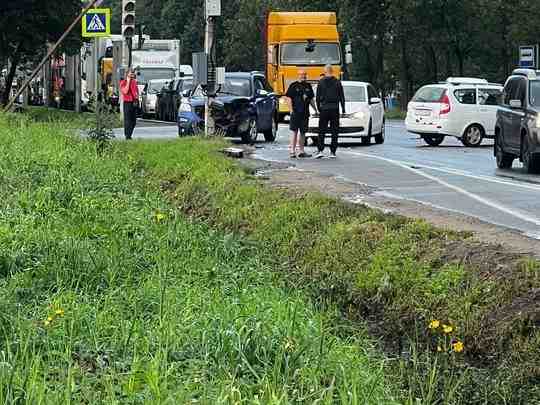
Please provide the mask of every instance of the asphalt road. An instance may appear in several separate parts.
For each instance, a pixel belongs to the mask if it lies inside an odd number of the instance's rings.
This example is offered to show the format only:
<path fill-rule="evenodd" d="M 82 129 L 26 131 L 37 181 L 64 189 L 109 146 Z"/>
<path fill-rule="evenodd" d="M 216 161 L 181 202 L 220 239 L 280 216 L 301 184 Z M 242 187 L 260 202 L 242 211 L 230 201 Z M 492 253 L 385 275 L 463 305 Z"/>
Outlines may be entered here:
<path fill-rule="evenodd" d="M 256 156 L 260 159 L 290 163 L 300 169 L 317 172 L 372 186 L 383 197 L 410 200 L 477 218 L 486 222 L 513 229 L 540 240 L 540 176 L 526 174 L 517 160 L 511 170 L 497 170 L 493 154 L 492 141 L 486 139 L 480 148 L 466 148 L 457 139 L 447 138 L 440 147 L 429 147 L 414 135 L 406 132 L 403 122 L 395 121 L 387 123 L 386 142 L 382 145 L 361 146 L 354 144 L 345 144 L 340 147 L 337 159 L 289 159 L 287 146 L 289 133 L 286 125 L 280 126 L 277 142 L 270 144 L 258 142 Z M 177 135 L 176 125 L 146 124 L 141 122 L 134 134 L 134 139 L 174 139 Z M 314 153 L 316 148 L 308 147 L 308 151 Z"/>

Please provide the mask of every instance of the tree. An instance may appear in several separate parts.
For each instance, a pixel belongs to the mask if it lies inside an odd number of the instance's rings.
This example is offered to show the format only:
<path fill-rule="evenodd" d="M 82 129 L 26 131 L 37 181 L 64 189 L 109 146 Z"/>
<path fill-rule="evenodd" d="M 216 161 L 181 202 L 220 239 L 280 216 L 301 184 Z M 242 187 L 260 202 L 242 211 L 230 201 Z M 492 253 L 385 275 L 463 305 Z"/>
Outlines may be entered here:
<path fill-rule="evenodd" d="M 34 62 L 45 54 L 47 43 L 58 40 L 68 26 L 75 18 L 81 10 L 81 0 L 57 0 L 52 8 L 50 3 L 39 0 L 4 0 L 0 6 L 0 60 L 10 60 L 10 68 L 6 76 L 6 86 L 0 97 L 0 104 L 5 105 L 8 100 L 14 78 L 18 67 L 28 62 Z M 76 52 L 80 47 L 80 35 L 77 31 L 66 42 L 62 49 L 68 52 Z"/>

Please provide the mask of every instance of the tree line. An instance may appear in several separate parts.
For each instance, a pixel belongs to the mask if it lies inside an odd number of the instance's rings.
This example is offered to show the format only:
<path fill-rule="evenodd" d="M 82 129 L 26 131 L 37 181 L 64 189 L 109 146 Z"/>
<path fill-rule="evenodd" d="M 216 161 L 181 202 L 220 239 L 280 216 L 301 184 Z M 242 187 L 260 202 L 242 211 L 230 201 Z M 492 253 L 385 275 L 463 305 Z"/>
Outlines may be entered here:
<path fill-rule="evenodd" d="M 479 76 L 494 82 L 503 82 L 517 63 L 519 45 L 537 44 L 540 40 L 536 27 L 540 26 L 540 8 L 525 0 L 364 0 L 222 0 L 222 17 L 218 19 L 217 36 L 219 40 L 216 50 L 219 62 L 230 70 L 264 70 L 263 34 L 266 12 L 271 11 L 335 11 L 338 16 L 339 29 L 343 42 L 351 42 L 354 56 L 350 77 L 354 79 L 370 81 L 383 92 L 400 91 L 403 106 L 409 100 L 416 88 L 425 83 L 439 81 L 451 76 Z M 44 49 L 45 42 L 59 35 L 59 23 L 68 24 L 68 20 L 82 4 L 77 0 L 55 0 L 54 11 L 41 0 L 4 0 L 8 11 L 0 10 L 0 68 L 7 57 L 22 61 L 33 58 Z M 204 40 L 204 0 L 138 0 L 137 23 L 145 26 L 145 32 L 155 38 L 177 38 L 181 40 L 183 63 L 191 63 L 191 52 L 202 51 Z M 120 33 L 121 15 L 121 0 L 106 0 L 103 5 L 113 8 L 113 32 Z M 29 21 L 14 25 L 14 15 Z"/>

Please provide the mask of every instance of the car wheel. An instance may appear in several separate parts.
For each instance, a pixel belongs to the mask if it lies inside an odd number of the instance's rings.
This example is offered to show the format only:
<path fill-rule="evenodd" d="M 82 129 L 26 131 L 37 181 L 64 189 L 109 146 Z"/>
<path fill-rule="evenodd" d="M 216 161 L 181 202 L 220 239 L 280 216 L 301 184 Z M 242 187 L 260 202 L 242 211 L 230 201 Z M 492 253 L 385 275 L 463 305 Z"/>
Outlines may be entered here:
<path fill-rule="evenodd" d="M 527 173 L 534 174 L 540 172 L 540 160 L 538 155 L 531 153 L 529 140 L 527 134 L 524 134 L 522 141 L 522 159 L 523 165 Z"/>
<path fill-rule="evenodd" d="M 369 145 L 371 144 L 372 130 L 372 120 L 370 119 L 368 126 L 368 135 L 364 137 L 361 138 L 361 144 L 364 145 Z"/>
<path fill-rule="evenodd" d="M 503 169 L 508 169 L 512 167 L 513 162 L 515 158 L 514 156 L 504 152 L 499 140 L 496 137 L 495 144 L 495 151 L 496 161 L 498 168 Z"/>
<path fill-rule="evenodd" d="M 482 127 L 476 124 L 473 124 L 466 129 L 461 139 L 461 141 L 465 146 L 470 147 L 479 147 L 482 142 L 484 135 L 484 131 Z"/>
<path fill-rule="evenodd" d="M 378 144 L 383 144 L 385 141 L 385 121 L 383 121 L 381 129 L 381 132 L 377 135 L 375 135 L 375 143 Z"/>
<path fill-rule="evenodd" d="M 440 145 L 443 141 L 444 140 L 444 136 L 438 136 L 426 135 L 422 135 L 422 139 L 430 146 L 431 146 L 435 147 Z"/>
<path fill-rule="evenodd" d="M 253 144 L 256 141 L 258 133 L 257 128 L 257 124 L 256 119 L 252 118 L 249 120 L 248 129 L 240 135 L 243 143 L 249 144 Z"/>
<path fill-rule="evenodd" d="M 270 129 L 264 132 L 264 137 L 266 142 L 274 142 L 276 139 L 278 129 L 278 125 L 276 120 L 272 118 L 272 123 Z"/>

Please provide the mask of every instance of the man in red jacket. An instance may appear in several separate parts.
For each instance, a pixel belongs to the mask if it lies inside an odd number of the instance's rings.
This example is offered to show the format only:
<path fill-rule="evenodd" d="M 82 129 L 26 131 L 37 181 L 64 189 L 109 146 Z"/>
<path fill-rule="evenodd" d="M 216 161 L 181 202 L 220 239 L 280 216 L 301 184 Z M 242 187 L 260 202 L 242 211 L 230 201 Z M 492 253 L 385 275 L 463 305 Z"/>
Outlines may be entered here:
<path fill-rule="evenodd" d="M 126 73 L 126 78 L 120 81 L 120 90 L 123 102 L 124 124 L 124 131 L 126 140 L 131 140 L 133 132 L 136 126 L 138 98 L 139 97 L 136 76 L 133 69 L 129 68 Z"/>

